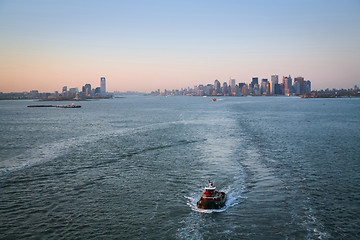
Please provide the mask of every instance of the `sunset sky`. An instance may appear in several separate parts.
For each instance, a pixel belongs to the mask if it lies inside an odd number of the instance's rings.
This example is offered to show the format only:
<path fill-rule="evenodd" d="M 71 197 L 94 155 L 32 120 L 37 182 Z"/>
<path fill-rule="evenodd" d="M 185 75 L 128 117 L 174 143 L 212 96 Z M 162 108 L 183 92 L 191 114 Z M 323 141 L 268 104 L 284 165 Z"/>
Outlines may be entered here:
<path fill-rule="evenodd" d="M 206 0 L 202 1 L 184 0 L 179 1 L 159 0 L 89 1 L 57 0 L 0 0 L 0 92 L 14 92 L 29 91 L 35 89 L 44 92 L 61 91 L 63 86 L 80 88 L 88 82 L 94 87 L 100 86 L 100 77 L 107 77 L 107 91 L 150 91 L 158 89 L 175 89 L 202 84 L 213 83 L 216 78 L 222 83 L 232 77 L 238 82 L 250 83 L 252 77 L 269 78 L 273 74 L 278 74 L 280 79 L 289 74 L 293 77 L 302 76 L 307 80 L 311 80 L 313 89 L 336 88 L 352 88 L 355 84 L 360 85 L 360 0 L 314 0 L 304 1 L 248 0 L 220 1 Z"/>

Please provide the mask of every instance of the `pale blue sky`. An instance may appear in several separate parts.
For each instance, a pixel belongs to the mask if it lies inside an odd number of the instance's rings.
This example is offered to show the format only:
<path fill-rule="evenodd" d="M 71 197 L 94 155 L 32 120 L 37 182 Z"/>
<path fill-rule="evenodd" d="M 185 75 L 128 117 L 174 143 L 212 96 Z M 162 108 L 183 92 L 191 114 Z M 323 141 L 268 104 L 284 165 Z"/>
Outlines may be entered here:
<path fill-rule="evenodd" d="M 57 91 L 64 85 L 71 87 L 80 87 L 86 83 L 99 85 L 100 76 L 106 76 L 109 90 L 130 90 L 149 91 L 160 88 L 172 89 L 213 82 L 216 78 L 223 82 L 235 77 L 238 82 L 251 82 L 251 77 L 270 78 L 270 74 L 301 76 L 311 81 L 314 89 L 327 88 L 349 88 L 360 84 L 360 0 L 326 1 L 161 1 L 63 1 L 0 0 L 0 91 L 19 91 L 35 89 L 42 91 Z"/>

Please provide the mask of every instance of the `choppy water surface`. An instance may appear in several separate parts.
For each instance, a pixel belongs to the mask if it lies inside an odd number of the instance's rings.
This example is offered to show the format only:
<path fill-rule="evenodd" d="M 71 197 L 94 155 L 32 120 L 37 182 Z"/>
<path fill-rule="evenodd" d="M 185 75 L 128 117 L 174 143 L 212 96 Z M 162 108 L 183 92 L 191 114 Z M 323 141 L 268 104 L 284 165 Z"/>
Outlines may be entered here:
<path fill-rule="evenodd" d="M 82 109 L 26 108 L 33 101 L 0 101 L 0 238 L 7 239 L 127 239 L 360 239 L 360 99 L 307 99 L 280 97 L 246 97 L 238 98 L 224 97 L 213 103 L 210 98 L 190 97 L 129 97 L 120 99 L 81 102 Z M 198 210 L 195 203 L 201 196 L 202 187 L 211 178 L 219 189 L 228 193 L 227 207 L 220 210 Z"/>

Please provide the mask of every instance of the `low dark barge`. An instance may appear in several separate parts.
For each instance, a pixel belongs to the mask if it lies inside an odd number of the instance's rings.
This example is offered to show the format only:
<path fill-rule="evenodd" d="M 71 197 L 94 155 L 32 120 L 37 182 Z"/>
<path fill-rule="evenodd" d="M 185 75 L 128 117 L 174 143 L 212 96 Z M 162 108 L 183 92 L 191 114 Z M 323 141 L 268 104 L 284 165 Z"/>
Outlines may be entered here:
<path fill-rule="evenodd" d="M 29 107 L 57 107 L 54 105 L 28 105 L 30 106 L 26 106 Z"/>
<path fill-rule="evenodd" d="M 33 108 L 38 107 L 49 107 L 64 108 L 81 108 L 81 105 L 76 105 L 72 104 L 70 105 L 30 105 L 26 107 L 30 107 Z"/>

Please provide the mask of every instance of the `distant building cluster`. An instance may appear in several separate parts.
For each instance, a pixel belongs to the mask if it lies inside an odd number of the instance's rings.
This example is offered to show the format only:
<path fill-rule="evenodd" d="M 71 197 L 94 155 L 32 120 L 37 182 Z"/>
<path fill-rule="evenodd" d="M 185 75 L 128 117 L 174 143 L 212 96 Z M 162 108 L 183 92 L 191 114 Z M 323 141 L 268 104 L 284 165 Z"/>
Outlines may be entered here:
<path fill-rule="evenodd" d="M 297 77 L 293 79 L 289 76 L 284 76 L 282 82 L 283 83 L 279 83 L 279 75 L 272 75 L 270 81 L 267 79 L 263 79 L 262 78 L 260 82 L 258 77 L 253 77 L 251 83 L 247 84 L 245 83 L 241 83 L 237 84 L 235 79 L 230 79 L 229 83 L 225 82 L 221 85 L 220 80 L 215 80 L 213 84 L 202 85 L 194 86 L 194 88 L 190 88 L 178 90 L 164 90 L 164 92 L 160 92 L 160 90 L 154 91 L 151 93 L 154 95 L 181 95 L 204 96 L 246 96 L 251 95 L 255 96 L 264 95 L 285 95 L 289 96 L 294 95 L 302 95 L 307 94 L 311 92 L 311 82 L 308 80 L 306 80 L 302 77 Z"/>
<path fill-rule="evenodd" d="M 56 91 L 53 93 L 41 93 L 37 90 L 33 90 L 29 92 L 13 93 L 0 93 L 0 99 L 30 99 L 53 100 L 79 100 L 93 98 L 108 98 L 113 96 L 107 93 L 106 88 L 106 81 L 105 77 L 100 77 L 100 87 L 92 88 L 90 84 L 85 84 L 82 88 L 82 92 L 77 88 L 69 88 L 66 86 L 63 87 L 61 92 Z"/>
<path fill-rule="evenodd" d="M 16 92 L 6 93 L 0 92 L 0 100 L 4 100 L 29 99 L 45 99 L 52 95 L 51 93 L 41 93 L 37 90 L 33 90 L 29 92 Z"/>
<path fill-rule="evenodd" d="M 101 77 L 100 80 L 100 87 L 93 88 L 92 89 L 91 84 L 86 84 L 82 87 L 82 91 L 81 92 L 76 88 L 69 88 L 66 86 L 63 87 L 61 93 L 55 92 L 55 98 L 60 97 L 64 97 L 77 99 L 81 99 L 97 97 L 104 97 L 107 95 L 106 88 L 106 81 L 105 77 Z"/>
<path fill-rule="evenodd" d="M 310 97 L 314 96 L 320 98 L 328 98 L 347 97 L 360 97 L 360 88 L 356 85 L 355 84 L 354 88 L 348 89 L 330 89 L 328 88 L 324 90 L 313 91 L 308 97 Z"/>

